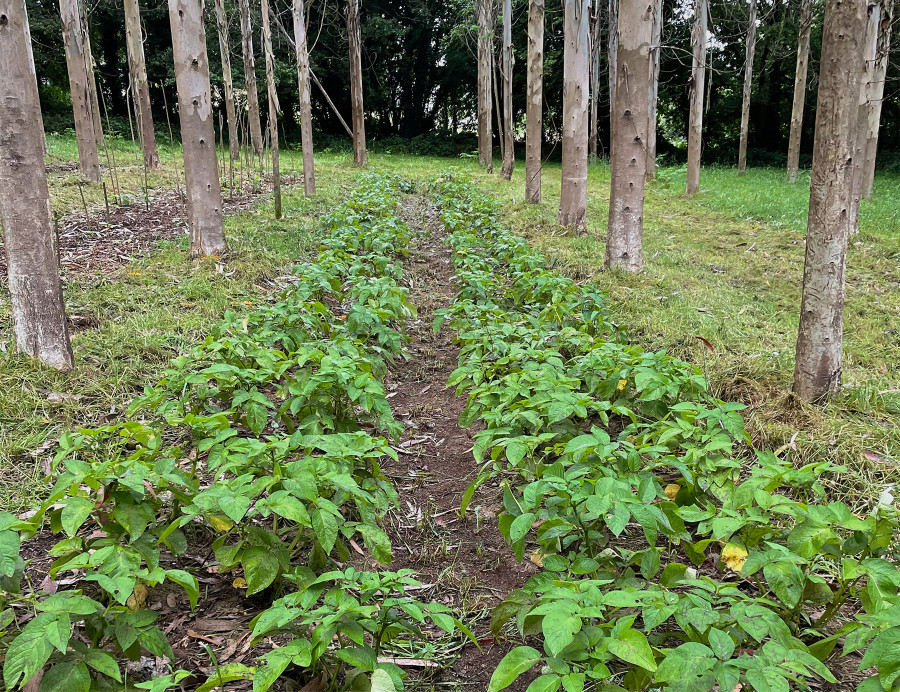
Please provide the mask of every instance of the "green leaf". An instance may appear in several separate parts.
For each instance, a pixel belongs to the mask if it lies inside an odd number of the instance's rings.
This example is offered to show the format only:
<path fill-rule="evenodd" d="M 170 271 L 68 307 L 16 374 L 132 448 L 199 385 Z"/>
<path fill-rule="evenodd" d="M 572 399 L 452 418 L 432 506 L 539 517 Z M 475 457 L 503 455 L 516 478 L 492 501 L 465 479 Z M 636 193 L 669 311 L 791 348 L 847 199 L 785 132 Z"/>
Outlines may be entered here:
<path fill-rule="evenodd" d="M 104 607 L 99 603 L 77 591 L 64 591 L 55 594 L 36 604 L 35 607 L 38 611 L 53 613 L 67 613 L 73 615 L 90 615 L 104 610 Z"/>
<path fill-rule="evenodd" d="M 371 680 L 371 692 L 397 692 L 397 689 L 391 676 L 386 670 L 378 668 L 372 673 Z"/>
<path fill-rule="evenodd" d="M 793 563 L 782 560 L 778 562 L 766 564 L 763 568 L 763 573 L 768 585 L 779 599 L 789 608 L 795 607 L 799 601 L 802 595 L 805 578 L 799 567 Z"/>
<path fill-rule="evenodd" d="M 360 646 L 356 647 L 346 647 L 338 649 L 335 653 L 339 658 L 352 666 L 368 671 L 374 671 L 377 665 L 377 657 L 373 648 L 366 646 Z"/>
<path fill-rule="evenodd" d="M 525 537 L 535 521 L 535 514 L 528 512 L 515 518 L 512 523 L 509 530 L 509 538 L 511 543 L 515 543 Z"/>
<path fill-rule="evenodd" d="M 892 662 L 896 661 L 898 657 L 896 653 L 900 648 L 900 626 L 895 626 L 880 632 L 869 645 L 866 650 L 858 669 L 861 671 L 873 666 L 888 662 Z"/>
<path fill-rule="evenodd" d="M 337 538 L 338 530 L 337 520 L 333 514 L 319 509 L 314 509 L 311 515 L 312 526 L 319 543 L 326 554 L 330 554 Z"/>
<path fill-rule="evenodd" d="M 730 659 L 735 649 L 735 644 L 730 635 L 716 628 L 710 628 L 708 635 L 709 646 L 718 658 L 723 661 Z"/>
<path fill-rule="evenodd" d="M 84 656 L 84 661 L 88 666 L 101 673 L 121 683 L 121 676 L 120 671 L 115 659 L 107 652 L 92 648 L 87 650 Z"/>
<path fill-rule="evenodd" d="M 45 635 L 45 631 L 48 625 L 56 621 L 56 614 L 50 613 L 40 613 L 28 623 L 19 635 L 10 644 L 6 652 L 3 673 L 4 681 L 7 689 L 13 690 L 21 678 L 23 682 L 28 682 L 44 665 L 52 653 L 53 648 Z"/>
<path fill-rule="evenodd" d="M 527 689 L 526 692 L 556 692 L 559 688 L 561 684 L 561 677 L 554 674 L 549 674 L 545 675 L 542 675 L 534 680 Z"/>
<path fill-rule="evenodd" d="M 567 610 L 564 606 L 559 606 L 543 617 L 542 624 L 542 629 L 546 649 L 551 656 L 558 656 L 561 651 L 574 641 L 575 634 L 581 630 L 582 624 L 581 618 Z"/>
<path fill-rule="evenodd" d="M 19 563 L 20 539 L 19 534 L 14 531 L 8 530 L 0 531 L 0 576 L 5 576 L 9 577 L 14 575 Z"/>
<path fill-rule="evenodd" d="M 259 592 L 268 587 L 275 579 L 279 571 L 279 563 L 277 558 L 269 549 L 257 547 L 246 549 L 243 555 L 242 562 L 248 586 L 247 591 L 248 596 Z"/>
<path fill-rule="evenodd" d="M 51 667 L 45 674 L 40 684 L 40 692 L 89 692 L 91 685 L 90 673 L 84 662 L 66 661 Z"/>
<path fill-rule="evenodd" d="M 626 629 L 609 643 L 609 652 L 626 662 L 631 663 L 651 672 L 656 671 L 657 667 L 650 645 L 643 633 L 633 629 Z"/>
<path fill-rule="evenodd" d="M 171 569 L 166 571 L 167 578 L 177 584 L 183 587 L 190 600 L 192 610 L 196 608 L 199 597 L 199 584 L 197 578 L 183 570 L 175 569 Z"/>
<path fill-rule="evenodd" d="M 488 688 L 488 692 L 499 692 L 513 683 L 521 674 L 534 666 L 543 656 L 535 649 L 528 646 L 519 646 L 507 653 L 493 673 Z"/>
<path fill-rule="evenodd" d="M 244 517 L 250 506 L 250 499 L 243 495 L 227 494 L 221 496 L 218 500 L 219 506 L 226 515 L 231 519 L 233 523 L 237 523 Z"/>
<path fill-rule="evenodd" d="M 362 535 L 366 546 L 378 562 L 384 565 L 389 565 L 392 561 L 392 548 L 389 537 L 378 527 L 366 524 L 361 524 L 356 527 Z"/>
<path fill-rule="evenodd" d="M 91 514 L 94 509 L 94 502 L 79 496 L 75 496 L 67 499 L 66 504 L 61 513 L 61 524 L 63 529 L 69 537 L 74 537 L 78 530 Z"/>
<path fill-rule="evenodd" d="M 254 669 L 239 663 L 230 663 L 220 667 L 200 686 L 194 692 L 211 692 L 216 688 L 221 686 L 225 683 L 252 679 L 254 674 Z"/>

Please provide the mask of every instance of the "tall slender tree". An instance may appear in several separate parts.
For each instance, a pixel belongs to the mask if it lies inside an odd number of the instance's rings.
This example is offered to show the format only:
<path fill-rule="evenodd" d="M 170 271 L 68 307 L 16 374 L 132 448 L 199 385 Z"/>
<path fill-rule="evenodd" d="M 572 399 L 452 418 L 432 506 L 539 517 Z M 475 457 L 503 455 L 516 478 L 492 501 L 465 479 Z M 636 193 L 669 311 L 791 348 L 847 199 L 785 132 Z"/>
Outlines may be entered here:
<path fill-rule="evenodd" d="M 354 164 L 358 166 L 364 166 L 367 162 L 362 76 L 361 49 L 360 0 L 347 0 L 346 9 L 346 19 L 349 45 L 351 98 L 353 135 Z"/>
<path fill-rule="evenodd" d="M 512 7 L 511 0 L 503 0 L 503 35 L 502 58 L 504 145 L 503 158 L 500 177 L 507 180 L 511 179 L 515 163 L 513 117 L 513 87 L 512 83 L 514 59 L 512 37 Z"/>
<path fill-rule="evenodd" d="M 865 158 L 863 167 L 862 196 L 867 199 L 871 199 L 874 191 L 874 179 L 883 100 L 890 52 L 894 4 L 893 0 L 882 0 L 880 15 L 880 26 L 874 72 L 872 77 L 871 94 L 872 100 L 867 113 Z"/>
<path fill-rule="evenodd" d="M 823 32 L 808 223 L 800 320 L 797 339 L 793 390 L 800 398 L 813 402 L 840 388 L 841 375 L 844 296 L 847 246 L 853 220 L 849 212 L 852 195 L 851 185 L 854 172 L 854 152 L 859 111 L 857 105 L 861 72 L 859 68 L 865 31 L 866 0 L 825 0 L 825 15 Z"/>
<path fill-rule="evenodd" d="M 224 0 L 215 0 L 215 11 L 216 23 L 219 45 L 225 96 L 226 116 L 229 141 L 229 154 L 232 161 L 239 159 L 240 155 L 240 147 L 233 82 L 228 34 L 228 24 L 225 11 Z"/>
<path fill-rule="evenodd" d="M 869 115 L 873 107 L 874 84 L 881 19 L 881 7 L 880 0 L 868 0 L 865 39 L 861 64 L 862 72 L 859 91 L 858 115 L 854 161 L 853 194 L 852 214 L 858 216 L 860 201 L 862 196 L 867 144 L 868 123 Z M 856 226 L 850 230 L 855 233 Z"/>
<path fill-rule="evenodd" d="M 589 27 L 590 0 L 565 0 L 564 11 L 563 123 L 562 128 L 562 167 L 560 205 L 558 223 L 581 234 L 586 228 L 588 141 L 589 61 L 590 60 Z"/>
<path fill-rule="evenodd" d="M 601 38 L 602 28 L 601 13 L 603 0 L 593 0 L 593 9 L 590 21 L 590 37 L 591 45 L 590 78 L 589 143 L 589 159 L 593 161 L 599 157 L 599 119 L 601 72 L 601 55 L 602 51 Z"/>
<path fill-rule="evenodd" d="M 690 104 L 686 193 L 690 195 L 699 192 L 702 145 L 705 84 L 708 0 L 694 0 L 694 17 L 691 38 L 693 57 L 692 74 L 690 84 Z"/>
<path fill-rule="evenodd" d="M 98 151 L 98 136 L 93 109 L 92 89 L 88 66 L 91 62 L 91 57 L 86 51 L 82 19 L 77 0 L 59 0 L 60 13 L 71 97 L 75 119 L 75 129 L 81 173 L 84 178 L 93 182 L 100 182 L 101 178 Z"/>
<path fill-rule="evenodd" d="M 608 58 L 609 111 L 610 119 L 610 158 L 612 155 L 612 147 L 614 146 L 615 136 L 613 131 L 614 123 L 614 114 L 613 110 L 614 106 L 617 75 L 617 45 L 618 37 L 617 22 L 618 16 L 619 0 L 608 0 L 608 44 L 607 48 Z"/>
<path fill-rule="evenodd" d="M 526 121 L 526 150 L 525 199 L 532 203 L 541 203 L 542 163 L 543 111 L 543 56 L 545 5 L 544 0 L 530 0 L 528 20 L 528 59 Z"/>
<path fill-rule="evenodd" d="M 750 0 L 750 5 L 745 54 L 745 68 L 741 117 L 738 171 L 738 175 L 744 175 L 746 170 L 750 104 L 753 75 L 753 66 L 755 54 L 757 1 Z"/>
<path fill-rule="evenodd" d="M 31 54 L 25 0 L 0 0 L 0 223 L 3 229 L 15 345 L 17 350 L 53 368 L 67 371 L 73 367 L 73 355 L 70 343 L 59 271 L 57 237 L 51 214 L 48 185 L 43 157 L 43 127 L 37 81 Z"/>
<path fill-rule="evenodd" d="M 304 4 L 304 0 L 293 0 L 293 19 L 295 50 L 298 79 L 300 119 L 301 123 L 301 140 L 303 160 L 304 191 L 306 196 L 315 195 L 315 178 L 311 112 L 310 72 L 307 39 Z"/>
<path fill-rule="evenodd" d="M 492 47 L 493 17 L 491 0 L 477 0 L 477 24 L 478 30 L 477 53 L 477 111 L 479 164 L 492 172 L 493 151 L 492 140 L 493 134 L 491 97 L 492 93 Z"/>
<path fill-rule="evenodd" d="M 800 149 L 807 80 L 813 7 L 814 0 L 801 0 L 800 27 L 798 38 L 797 58 L 790 129 L 787 168 L 788 182 L 796 182 L 798 178 Z"/>
<path fill-rule="evenodd" d="M 157 169 L 161 166 L 156 143 L 143 43 L 143 34 L 138 0 L 124 0 L 126 32 L 126 42 L 130 80 L 138 126 L 139 137 L 145 164 L 148 168 Z"/>
<path fill-rule="evenodd" d="M 239 15 L 242 40 L 242 48 L 245 82 L 245 88 L 248 107 L 248 120 L 251 146 L 255 156 L 261 157 L 263 152 L 263 143 L 259 107 L 253 38 L 249 0 L 238 0 Z"/>
<path fill-rule="evenodd" d="M 650 69 L 648 119 L 648 127 L 646 153 L 646 174 L 648 179 L 654 179 L 656 175 L 657 133 L 657 115 L 662 36 L 663 14 L 663 0 L 655 0 L 653 9 L 654 15 L 650 48 Z"/>
<path fill-rule="evenodd" d="M 620 267 L 630 271 L 640 271 L 643 267 L 642 249 L 644 194 L 647 164 L 646 141 L 649 122 L 649 84 L 652 62 L 650 52 L 656 4 L 625 1 L 619 5 L 617 53 L 617 77 L 614 108 L 616 141 L 612 148 L 610 204 L 606 253 L 606 266 L 610 268 Z"/>
<path fill-rule="evenodd" d="M 276 219 L 282 218 L 282 204 L 280 170 L 278 124 L 278 116 L 280 109 L 276 89 L 274 72 L 275 68 L 269 13 L 269 5 L 268 0 L 260 0 L 261 4 L 263 44 L 264 48 L 267 88 L 268 106 L 268 122 L 272 161 L 274 209 L 274 215 Z"/>
<path fill-rule="evenodd" d="M 220 256 L 225 250 L 221 188 L 219 180 L 204 21 L 203 0 L 168 0 L 180 124 L 181 128 L 192 257 Z"/>

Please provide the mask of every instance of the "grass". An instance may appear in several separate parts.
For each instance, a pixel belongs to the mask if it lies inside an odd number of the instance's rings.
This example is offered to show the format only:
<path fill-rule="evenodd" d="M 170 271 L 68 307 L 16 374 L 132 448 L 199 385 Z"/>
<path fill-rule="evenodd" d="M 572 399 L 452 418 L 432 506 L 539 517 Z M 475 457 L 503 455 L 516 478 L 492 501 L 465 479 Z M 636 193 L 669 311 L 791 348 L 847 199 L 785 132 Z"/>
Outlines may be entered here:
<path fill-rule="evenodd" d="M 823 407 L 803 404 L 790 394 L 804 249 L 808 178 L 788 186 L 781 170 L 753 169 L 740 179 L 730 168 L 705 168 L 701 193 L 693 198 L 683 196 L 684 170 L 663 168 L 648 188 L 645 217 L 645 271 L 637 275 L 602 271 L 610 174 L 605 164 L 592 165 L 589 172 L 588 237 L 566 236 L 557 226 L 560 166 L 545 165 L 542 205 L 526 205 L 523 200 L 523 166 L 520 161 L 511 184 L 481 172 L 473 161 L 372 154 L 370 166 L 423 180 L 449 168 L 467 172 L 503 201 L 507 224 L 530 239 L 559 269 L 608 291 L 615 316 L 646 349 L 661 349 L 702 366 L 717 396 L 749 404 L 746 417 L 755 442 L 801 463 L 827 458 L 845 465 L 849 471 L 832 485 L 832 494 L 859 508 L 872 504 L 886 485 L 900 481 L 900 429 L 895 425 L 900 409 L 900 291 L 900 215 L 900 176 L 878 176 L 874 201 L 862 205 L 860 234 L 851 239 L 846 310 L 844 391 Z M 231 254 L 222 273 L 214 262 L 190 263 L 185 240 L 163 245 L 157 252 L 108 277 L 70 276 L 65 295 L 70 314 L 88 315 L 97 326 L 73 334 L 77 369 L 67 376 L 37 368 L 11 353 L 7 308 L 0 306 L 0 459 L 0 505 L 14 510 L 30 506 L 43 490 L 39 449 L 67 428 L 109 420 L 177 354 L 202 337 L 224 312 L 267 299 L 276 289 L 274 279 L 312 250 L 316 215 L 345 197 L 355 175 L 347 154 L 317 154 L 317 197 L 305 200 L 296 188 L 286 188 L 284 221 L 274 222 L 267 202 L 226 221 Z M 71 172 L 50 174 L 54 208 L 61 214 L 81 210 L 81 187 L 88 207 L 103 205 L 102 186 L 79 185 Z M 114 142 L 122 187 L 134 197 L 143 194 L 143 170 L 130 143 Z M 172 163 L 180 154 L 163 144 L 160 154 L 165 166 L 150 182 L 150 188 L 171 188 L 179 177 Z M 49 137 L 50 161 L 74 161 L 76 154 L 72 137 Z M 288 153 L 281 166 L 289 174 L 299 168 L 299 154 Z M 712 353 L 697 336 L 710 341 Z"/>

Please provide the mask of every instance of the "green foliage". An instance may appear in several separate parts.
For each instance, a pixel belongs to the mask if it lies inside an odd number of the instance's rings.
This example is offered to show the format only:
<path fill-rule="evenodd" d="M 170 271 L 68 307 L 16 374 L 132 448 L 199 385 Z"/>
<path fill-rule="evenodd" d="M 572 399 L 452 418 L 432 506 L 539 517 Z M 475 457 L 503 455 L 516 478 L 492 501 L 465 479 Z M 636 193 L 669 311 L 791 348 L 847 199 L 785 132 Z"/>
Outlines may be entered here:
<path fill-rule="evenodd" d="M 794 468 L 768 452 L 756 452 L 756 464 L 742 458 L 750 442 L 737 406 L 711 397 L 700 371 L 661 352 L 648 354 L 619 342 L 621 335 L 605 315 L 604 298 L 544 269 L 545 259 L 495 223 L 497 204 L 463 181 L 447 175 L 432 184 L 448 230 L 461 287 L 455 303 L 437 318 L 455 330 L 461 347 L 458 367 L 447 384 L 469 394 L 460 424 L 482 423 L 473 452 L 483 469 L 463 498 L 463 512 L 479 485 L 492 478 L 504 489 L 498 528 L 522 561 L 527 543 L 539 546 L 530 558 L 545 568 L 495 609 L 491 628 L 497 633 L 512 620 L 522 637 L 543 635 L 543 654 L 530 647 L 513 648 L 495 672 L 490 689 L 499 691 L 536 665 L 542 665 L 534 690 L 580 690 L 591 684 L 607 689 L 732 690 L 739 684 L 754 691 L 807 689 L 815 678 L 836 682 L 825 661 L 840 656 L 835 647 L 844 640 L 843 656 L 868 646 L 859 668 L 878 668 L 862 689 L 895 690 L 900 669 L 896 645 L 900 623 L 900 577 L 893 542 L 900 528 L 897 508 L 883 503 L 867 517 L 857 517 L 842 503 L 824 504 L 820 476 L 843 470 L 825 462 Z"/>

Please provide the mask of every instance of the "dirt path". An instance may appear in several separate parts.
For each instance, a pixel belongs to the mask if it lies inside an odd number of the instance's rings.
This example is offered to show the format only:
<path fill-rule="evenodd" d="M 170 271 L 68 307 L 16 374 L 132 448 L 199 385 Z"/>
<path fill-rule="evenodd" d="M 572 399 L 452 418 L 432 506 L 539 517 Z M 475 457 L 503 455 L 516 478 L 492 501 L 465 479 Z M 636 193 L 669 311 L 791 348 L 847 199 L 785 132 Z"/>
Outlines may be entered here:
<path fill-rule="evenodd" d="M 432 329 L 435 310 L 449 306 L 455 294 L 450 250 L 443 242 L 444 231 L 435 208 L 428 206 L 424 198 L 414 197 L 404 206 L 404 218 L 411 228 L 429 232 L 413 241 L 403 280 L 410 289 L 410 298 L 420 314 L 408 324 L 410 360 L 396 364 L 385 381 L 394 416 L 404 424 L 405 434 L 398 446 L 399 462 L 384 465 L 399 491 L 401 509 L 390 516 L 385 528 L 393 541 L 394 569 L 407 568 L 415 570 L 424 584 L 434 584 L 429 597 L 459 609 L 481 643 L 482 652 L 470 643 L 463 648 L 454 667 L 436 673 L 437 680 L 462 684 L 466 689 L 485 690 L 494 669 L 511 645 L 507 642 L 495 643 L 489 631 L 490 610 L 510 591 L 521 586 L 538 568 L 528 560 L 519 565 L 496 528 L 496 515 L 502 506 L 498 485 L 487 485 L 477 492 L 464 519 L 459 516 L 460 498 L 478 471 L 471 453 L 473 428 L 463 429 L 457 424 L 466 400 L 445 386 L 448 377 L 456 367 L 458 354 L 451 330 L 445 328 L 435 336 Z"/>

